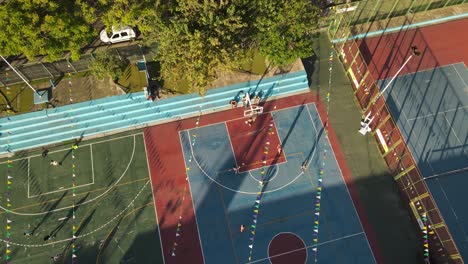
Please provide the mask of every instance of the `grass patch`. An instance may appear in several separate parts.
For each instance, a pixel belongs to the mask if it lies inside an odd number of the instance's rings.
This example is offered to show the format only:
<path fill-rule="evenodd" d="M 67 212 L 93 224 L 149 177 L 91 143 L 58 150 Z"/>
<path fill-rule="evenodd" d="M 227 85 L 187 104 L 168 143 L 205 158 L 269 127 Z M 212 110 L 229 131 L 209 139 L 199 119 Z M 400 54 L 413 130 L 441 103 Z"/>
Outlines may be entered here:
<path fill-rule="evenodd" d="M 266 58 L 259 53 L 258 50 L 254 50 L 249 52 L 251 56 L 252 60 L 249 62 L 242 65 L 240 69 L 243 71 L 249 72 L 253 74 L 260 75 L 264 74 L 267 68 L 265 61 Z"/>
<path fill-rule="evenodd" d="M 144 71 L 139 71 L 135 63 L 130 63 L 124 71 L 123 76 L 120 77 L 117 82 L 120 85 L 126 88 L 127 88 L 129 93 L 137 92 L 141 92 L 143 88 L 148 86 L 146 74 Z"/>

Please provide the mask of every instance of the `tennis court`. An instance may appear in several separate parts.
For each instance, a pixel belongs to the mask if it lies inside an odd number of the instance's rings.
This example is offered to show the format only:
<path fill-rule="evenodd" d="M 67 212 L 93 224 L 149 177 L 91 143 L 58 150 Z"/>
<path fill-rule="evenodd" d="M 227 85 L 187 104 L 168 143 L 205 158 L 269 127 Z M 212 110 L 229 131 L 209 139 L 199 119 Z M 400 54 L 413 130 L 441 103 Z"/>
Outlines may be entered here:
<path fill-rule="evenodd" d="M 467 36 L 458 34 L 457 28 L 466 27 L 468 23 L 467 18 L 446 23 L 384 36 L 360 41 L 363 52 L 369 61 L 371 72 L 378 81 L 380 91 L 388 85 L 388 90 L 382 95 L 386 98 L 386 103 L 404 138 L 431 194 L 437 205 L 463 258 L 468 258 L 468 216 L 465 203 L 466 195 L 464 188 L 468 180 L 468 71 L 466 67 L 468 59 L 466 47 Z M 391 84 L 390 81 L 409 56 L 412 46 L 417 46 L 422 54 L 412 59 Z M 421 200 L 425 198 L 422 187 L 419 191 Z M 432 220 L 437 222 L 438 218 L 434 215 Z M 444 237 L 448 234 L 437 234 Z"/>
<path fill-rule="evenodd" d="M 166 263 L 256 263 L 312 263 L 375 263 L 378 256 L 374 255 L 365 232 L 366 227 L 361 224 L 358 213 L 363 217 L 362 212 L 357 211 L 359 200 L 349 180 L 349 173 L 330 126 L 327 134 L 323 124 L 326 117 L 323 107 L 311 93 L 265 102 L 263 113 L 250 125 L 241 108 L 157 126 L 144 130 L 150 163 L 150 168 L 165 260 Z"/>

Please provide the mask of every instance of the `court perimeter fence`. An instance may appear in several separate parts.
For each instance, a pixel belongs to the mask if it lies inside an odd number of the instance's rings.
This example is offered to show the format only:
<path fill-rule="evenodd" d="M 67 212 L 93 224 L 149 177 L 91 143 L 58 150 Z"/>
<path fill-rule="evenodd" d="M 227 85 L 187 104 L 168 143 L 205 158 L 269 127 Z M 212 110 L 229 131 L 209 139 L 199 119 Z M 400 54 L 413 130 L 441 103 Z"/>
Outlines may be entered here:
<path fill-rule="evenodd" d="M 82 54 L 79 60 L 75 61 L 65 58 L 55 62 L 33 61 L 29 61 L 25 59 L 17 59 L 9 62 L 27 81 L 35 81 L 45 79 L 45 80 L 49 79 L 54 80 L 67 74 L 74 74 L 89 71 L 91 62 L 95 59 L 93 53 Z M 145 60 L 153 60 L 153 49 L 148 47 L 141 46 L 138 44 L 132 44 L 130 45 L 107 48 L 108 47 L 103 48 L 108 50 L 120 58 L 124 58 L 131 62 Z M 0 87 L 3 87 L 20 83 L 23 83 L 21 77 L 16 74 L 4 61 L 0 61 Z"/>
<path fill-rule="evenodd" d="M 381 94 L 367 62 L 360 50 L 358 42 L 353 36 L 353 13 L 344 12 L 336 14 L 329 27 L 328 34 L 338 55 L 352 86 L 355 98 L 363 117 L 370 113 L 375 118 L 371 124 L 372 135 L 378 143 L 380 154 L 385 161 L 400 191 L 402 198 L 407 201 L 415 221 L 421 229 L 421 240 L 424 247 L 422 250 L 426 260 L 433 259 L 444 260 L 452 263 L 464 263 L 462 258 L 445 222 L 431 195 L 401 133 L 386 104 L 385 99 Z M 409 57 L 409 51 L 399 51 L 398 61 L 391 62 L 402 66 L 402 58 Z M 433 56 L 427 44 L 420 43 L 429 55 Z M 423 42 L 422 36 L 413 36 Z M 417 29 L 415 34 L 421 34 Z M 383 30 L 385 25 L 382 23 Z"/>

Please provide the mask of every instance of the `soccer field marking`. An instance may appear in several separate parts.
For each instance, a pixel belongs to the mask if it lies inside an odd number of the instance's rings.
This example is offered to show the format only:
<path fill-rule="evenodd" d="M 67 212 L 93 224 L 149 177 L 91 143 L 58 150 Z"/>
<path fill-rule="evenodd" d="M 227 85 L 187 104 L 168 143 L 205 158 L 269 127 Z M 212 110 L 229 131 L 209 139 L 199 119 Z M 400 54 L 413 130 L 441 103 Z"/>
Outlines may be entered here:
<path fill-rule="evenodd" d="M 464 88 L 467 89 L 468 87 L 468 85 L 464 80 L 462 76 L 455 66 L 455 64 L 454 64 L 452 65 L 451 65 L 457 74 L 461 81 L 464 85 Z M 461 63 L 465 66 L 465 72 L 467 72 L 466 65 L 463 64 L 465 63 Z"/>
<path fill-rule="evenodd" d="M 192 156 L 192 159 L 203 174 L 213 182 L 224 188 L 233 192 L 238 193 L 250 195 L 257 195 L 258 191 L 252 192 L 242 191 L 231 188 L 217 181 L 208 174 L 202 167 L 199 163 L 194 153 L 193 147 L 190 141 L 191 136 L 190 134 L 190 130 L 180 130 L 179 134 L 186 132 L 189 140 L 190 152 Z M 318 132 L 312 117 L 310 113 L 307 105 L 300 105 L 294 107 L 305 106 L 309 114 L 309 117 L 316 134 L 316 139 L 315 137 L 316 142 L 312 153 L 310 159 L 307 164 L 308 167 L 313 160 L 318 146 L 317 145 L 318 140 L 317 135 L 318 137 Z M 285 188 L 295 182 L 298 178 L 304 174 L 302 170 L 298 175 L 289 182 L 284 185 L 272 190 L 264 191 L 262 193 L 272 193 L 280 190 Z M 184 163 L 186 168 L 189 167 L 186 161 L 184 153 Z M 183 146 L 183 141 L 182 143 L 181 138 L 179 135 L 179 139 L 181 146 Z M 284 108 L 286 109 L 290 109 L 295 107 Z M 269 113 L 278 112 L 274 111 L 272 112 L 266 112 Z M 216 124 L 223 123 L 224 122 L 219 122 Z M 283 111 L 283 109 L 277 111 Z M 317 112 L 319 111 L 315 108 Z"/>
<path fill-rule="evenodd" d="M 453 128 L 453 124 L 448 120 L 445 114 L 443 116 L 450 128 L 450 130 L 454 135 L 458 142 L 462 148 L 462 152 L 466 155 L 464 156 L 468 156 L 468 155 L 465 151 L 464 147 L 463 147 L 464 145 L 459 138 L 457 134 Z"/>
<path fill-rule="evenodd" d="M 101 141 L 85 144 L 80 144 L 79 146 L 83 147 L 94 144 L 96 145 L 97 144 L 106 142 L 113 141 L 120 139 L 138 135 L 143 135 L 142 131 L 141 133 L 140 131 L 139 133 L 131 134 L 114 138 L 106 139 Z M 10 159 L 11 162 L 24 160 L 26 158 L 30 158 L 42 156 L 42 154 L 36 154 L 38 155 L 33 155 L 16 159 Z M 55 153 L 59 152 L 66 151 L 70 150 L 69 146 L 68 148 L 61 149 L 48 152 L 49 154 L 51 153 Z M 3 161 L 5 162 L 0 162 L 0 164 L 4 164 L 8 162 L 9 161 Z"/>
<path fill-rule="evenodd" d="M 29 187 L 30 179 L 30 162 L 31 157 L 29 157 L 27 158 L 28 162 L 28 199 L 55 193 L 73 189 L 74 188 L 79 188 L 91 185 L 95 184 L 94 183 L 94 172 L 92 168 L 92 182 L 79 185 L 77 185 L 74 187 L 70 187 L 66 188 L 63 186 L 60 187 L 56 190 L 51 191 L 47 192 L 40 193 L 36 195 L 30 195 L 30 185 Z M 91 166 L 93 169 L 92 149 L 92 144 L 93 143 L 89 144 L 91 153 L 90 164 L 91 162 Z"/>
<path fill-rule="evenodd" d="M 90 157 L 91 161 L 92 177 L 92 184 L 96 183 L 95 182 L 94 167 L 93 148 L 92 150 L 92 146 L 94 145 L 90 144 Z"/>
<path fill-rule="evenodd" d="M 239 166 L 234 152 L 234 148 L 232 143 L 230 133 L 227 125 L 227 121 L 226 121 L 224 122 L 223 122 L 226 129 L 226 131 L 228 136 L 228 140 L 230 144 L 231 148 L 231 150 L 235 163 L 236 168 L 240 167 Z"/>
<path fill-rule="evenodd" d="M 250 262 L 246 262 L 245 264 L 250 264 L 259 262 L 263 261 L 268 260 L 271 258 L 278 257 L 284 255 L 285 255 L 299 251 L 306 249 L 307 250 L 314 247 L 314 245 L 310 245 L 310 246 L 303 247 L 279 254 L 267 257 L 268 258 L 263 258 L 255 260 Z M 353 237 L 363 234 L 365 235 L 365 233 L 363 232 L 360 232 L 356 233 L 338 238 L 330 240 L 324 242 L 318 243 L 318 247 L 319 246 L 327 244 L 341 240 L 347 239 Z"/>
<path fill-rule="evenodd" d="M 161 232 L 160 230 L 159 219 L 156 206 L 156 201 L 154 187 L 152 182 L 151 173 L 149 162 L 149 157 L 146 145 L 146 140 L 144 136 L 143 137 L 143 143 L 145 151 L 147 167 L 148 171 L 148 175 L 150 183 L 151 190 L 153 199 L 154 206 L 153 206 L 155 213 L 158 231 L 160 243 L 160 248 L 161 248 L 163 263 L 166 263 L 165 260 L 163 243 L 162 242 Z"/>
<path fill-rule="evenodd" d="M 106 194 L 116 186 L 121 180 L 125 175 L 133 161 L 134 156 L 136 147 L 136 135 L 144 135 L 141 133 L 137 133 L 139 134 L 133 134 L 133 147 L 132 154 L 126 168 L 122 174 L 114 184 L 110 186 L 109 187 L 106 191 L 99 195 L 91 199 L 75 205 L 74 206 L 78 206 L 93 202 L 94 201 L 100 198 Z M 73 207 L 73 205 L 72 206 L 68 206 L 38 213 L 21 213 L 11 210 L 9 211 L 11 214 L 27 216 L 32 216 L 43 215 L 64 210 L 69 209 Z M 0 209 L 7 211 L 7 209 L 0 205 Z"/>
<path fill-rule="evenodd" d="M 30 171 L 30 158 L 28 157 L 27 173 L 28 173 L 27 176 L 28 174 L 27 184 L 28 182 L 27 191 L 28 189 L 27 194 L 29 199 L 30 195 L 30 177 L 29 179 Z"/>
<path fill-rule="evenodd" d="M 353 207 L 357 217 L 359 223 L 362 231 L 363 230 L 364 230 L 362 223 L 355 205 L 354 202 L 353 198 L 350 193 L 348 188 L 347 183 L 344 177 L 343 172 L 338 162 L 334 151 L 331 145 L 331 143 L 327 135 L 326 134 L 326 138 L 330 147 L 334 159 L 340 172 L 341 179 L 343 180 L 343 185 L 347 188 L 345 188 L 351 201 L 351 203 Z M 377 261 L 372 250 L 372 248 L 366 234 L 363 232 L 360 233 L 364 233 L 366 240 L 375 263 L 377 263 Z M 323 125 L 323 122 L 319 114 L 318 116 L 319 120 Z M 314 104 L 315 109 L 318 114 L 318 110 Z M 306 111 L 309 111 L 308 107 Z"/>
<path fill-rule="evenodd" d="M 147 181 L 137 194 L 135 196 L 133 200 L 120 212 L 107 222 L 103 224 L 99 227 L 89 232 L 82 235 L 77 236 L 76 239 L 79 239 L 90 235 L 100 230 L 114 221 L 132 206 L 133 206 L 134 202 L 140 195 L 144 189 L 148 184 L 151 180 L 147 180 Z M 73 240 L 73 238 L 69 238 L 67 239 L 61 240 L 43 244 L 23 244 L 17 243 L 10 241 L 8 241 L 9 244 L 18 246 L 27 247 L 43 247 L 60 243 L 67 242 Z M 2 242 L 6 243 L 7 241 L 3 239 L 0 238 L 0 242 Z"/>
<path fill-rule="evenodd" d="M 17 210 L 22 209 L 24 209 L 41 205 L 43 205 L 57 201 L 60 198 L 56 199 L 47 200 L 43 202 L 32 204 L 27 205 L 16 208 Z M 143 179 L 139 179 L 127 182 L 121 183 L 122 184 L 117 184 L 116 187 L 118 187 L 146 180 L 144 177 Z M 78 193 L 76 194 L 77 196 L 86 195 L 86 194 L 96 192 L 107 189 L 107 187 L 102 187 L 104 188 L 95 189 L 88 192 L 82 193 Z M 0 215 L 4 214 L 6 212 L 4 211 L 0 211 Z M 70 199 L 73 197 L 65 197 L 63 199 Z"/>

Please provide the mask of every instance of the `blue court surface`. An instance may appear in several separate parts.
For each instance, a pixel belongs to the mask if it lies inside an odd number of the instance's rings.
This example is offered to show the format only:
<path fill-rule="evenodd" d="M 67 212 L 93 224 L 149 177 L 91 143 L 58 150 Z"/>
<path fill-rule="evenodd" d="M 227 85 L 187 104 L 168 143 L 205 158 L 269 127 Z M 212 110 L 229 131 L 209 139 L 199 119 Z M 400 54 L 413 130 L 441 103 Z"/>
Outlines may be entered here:
<path fill-rule="evenodd" d="M 390 93 L 384 94 L 387 104 L 403 135 L 432 195 L 448 226 L 463 257 L 468 259 L 468 212 L 466 204 L 468 197 L 466 190 L 468 183 L 468 71 L 464 63 L 458 63 L 397 77 L 389 88 Z M 388 79 L 379 81 L 379 87 L 384 87 Z"/>
<path fill-rule="evenodd" d="M 272 115 L 286 161 L 277 163 L 267 168 L 263 187 L 259 183 L 261 168 L 238 173 L 233 170 L 236 161 L 231 139 L 237 136 L 227 129 L 227 123 L 236 121 L 231 120 L 179 132 L 188 176 L 205 263 L 276 263 L 280 256 L 273 254 L 272 246 L 290 248 L 287 240 L 271 243 L 280 234 L 292 234 L 301 241 L 300 246 L 280 255 L 292 254 L 302 250 L 306 256 L 302 263 L 315 263 L 315 253 L 312 249 L 315 205 L 319 171 L 324 157 L 325 161 L 322 195 L 320 204 L 319 229 L 317 256 L 319 263 L 376 263 L 331 147 L 314 103 L 266 113 L 263 115 Z M 263 192 L 258 209 L 254 206 L 259 191 Z M 240 225 L 246 225 L 246 231 L 240 232 Z M 256 227 L 251 227 L 253 216 L 256 220 Z M 304 171 L 301 166 L 305 162 L 309 164 Z M 250 131 L 251 136 L 256 137 L 256 131 Z M 249 247 L 252 241 L 254 236 L 252 251 Z M 252 210 L 258 210 L 256 217 Z"/>

